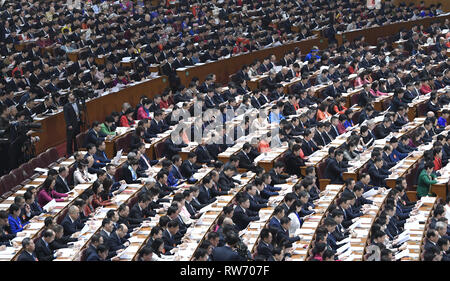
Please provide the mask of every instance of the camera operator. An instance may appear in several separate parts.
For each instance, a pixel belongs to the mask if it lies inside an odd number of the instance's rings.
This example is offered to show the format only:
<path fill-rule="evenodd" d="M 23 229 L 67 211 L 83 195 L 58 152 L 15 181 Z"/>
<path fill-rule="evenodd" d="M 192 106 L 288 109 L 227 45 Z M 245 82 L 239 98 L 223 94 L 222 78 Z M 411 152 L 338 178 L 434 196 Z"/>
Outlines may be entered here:
<path fill-rule="evenodd" d="M 9 148 L 9 165 L 10 169 L 13 169 L 32 158 L 34 155 L 34 149 L 33 144 L 38 141 L 39 141 L 39 137 L 34 137 L 30 136 L 36 131 L 31 130 L 40 128 L 40 124 L 31 123 L 26 119 L 27 113 L 23 110 L 16 115 L 16 121 L 12 122 L 9 128 L 9 139 L 10 143 Z"/>
<path fill-rule="evenodd" d="M 80 133 L 80 129 L 81 121 L 80 117 L 81 115 L 81 106 L 76 100 L 74 93 L 70 92 L 68 96 L 68 102 L 64 106 L 64 118 L 66 123 L 67 143 L 67 154 L 68 156 L 72 155 L 73 151 L 77 151 L 78 149 L 76 141 L 76 135 Z"/>
<path fill-rule="evenodd" d="M 5 106 L 0 106 L 0 155 L 8 155 L 9 143 L 9 129 L 10 125 L 9 118 L 9 109 Z M 8 172 L 8 161 L 0 161 L 0 175 L 2 175 Z"/>

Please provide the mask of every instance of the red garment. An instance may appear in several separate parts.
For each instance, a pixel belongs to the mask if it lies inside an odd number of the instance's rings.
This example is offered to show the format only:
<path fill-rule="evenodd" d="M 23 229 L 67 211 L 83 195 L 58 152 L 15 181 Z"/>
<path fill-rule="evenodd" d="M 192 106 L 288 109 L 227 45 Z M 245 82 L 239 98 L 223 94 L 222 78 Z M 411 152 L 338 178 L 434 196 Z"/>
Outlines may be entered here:
<path fill-rule="evenodd" d="M 340 122 L 337 126 L 338 131 L 340 135 L 345 133 L 346 132 L 345 125 L 344 127 L 343 123 Z"/>
<path fill-rule="evenodd" d="M 161 100 L 160 104 L 159 104 L 161 109 L 168 109 L 169 107 L 169 102 L 167 101 Z"/>
<path fill-rule="evenodd" d="M 436 156 L 434 160 L 434 171 L 437 171 L 441 169 L 442 167 L 442 159 L 437 156 Z"/>
<path fill-rule="evenodd" d="M 129 127 L 134 124 L 134 120 L 128 120 L 127 116 L 126 115 L 122 115 L 120 119 L 120 126 L 123 127 Z"/>
<path fill-rule="evenodd" d="M 421 88 L 420 87 L 420 92 L 425 95 L 426 94 L 430 93 L 432 91 L 430 87 L 427 85 L 423 84 Z"/>
<path fill-rule="evenodd" d="M 100 206 L 106 206 L 114 204 L 109 200 L 103 200 L 101 197 L 94 194 L 92 203 L 94 208 L 96 208 Z"/>

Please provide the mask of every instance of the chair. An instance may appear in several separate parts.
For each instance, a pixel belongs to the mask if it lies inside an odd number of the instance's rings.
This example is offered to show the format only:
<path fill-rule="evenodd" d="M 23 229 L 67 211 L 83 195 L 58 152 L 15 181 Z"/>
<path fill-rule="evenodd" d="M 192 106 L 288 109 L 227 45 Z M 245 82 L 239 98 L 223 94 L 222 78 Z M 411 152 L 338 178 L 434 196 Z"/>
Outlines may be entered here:
<path fill-rule="evenodd" d="M 24 170 L 22 170 L 18 168 L 16 169 L 15 169 L 10 173 L 13 174 L 15 176 L 16 184 L 21 182 L 27 178 L 27 174 L 25 173 L 24 175 Z"/>
<path fill-rule="evenodd" d="M 423 103 L 419 104 L 419 105 L 417 109 L 417 116 L 425 116 L 426 114 L 427 109 L 427 105 L 426 103 Z"/>
<path fill-rule="evenodd" d="M 358 104 L 358 100 L 359 100 L 360 93 L 358 93 L 351 96 L 351 105 Z"/>
<path fill-rule="evenodd" d="M 326 179 L 325 177 L 326 161 L 322 161 L 319 165 L 317 170 L 319 179 L 319 187 L 322 192 L 329 183 L 330 185 L 331 180 L 330 179 Z"/>
<path fill-rule="evenodd" d="M 9 191 L 5 193 L 0 197 L 5 200 L 6 199 L 12 195 L 14 193 L 11 191 Z"/>
<path fill-rule="evenodd" d="M 361 113 L 361 111 L 355 111 L 352 117 L 352 120 L 354 124 L 358 124 L 359 117 Z"/>
<path fill-rule="evenodd" d="M 53 148 L 48 149 L 46 152 L 48 152 L 53 163 L 54 162 L 61 163 L 61 162 L 66 159 L 63 157 L 59 157 L 59 155 L 57 149 L 53 147 Z"/>
<path fill-rule="evenodd" d="M 4 176 L 3 183 L 2 182 L 3 188 L 3 193 L 10 191 L 13 187 L 17 185 L 16 180 L 16 178 L 14 174 L 10 173 L 10 174 Z"/>
<path fill-rule="evenodd" d="M 84 145 L 85 140 L 87 132 L 86 134 L 86 132 L 83 132 L 79 133 L 76 137 L 76 142 L 79 149 L 81 148 L 85 148 Z"/>
<path fill-rule="evenodd" d="M 123 174 L 122 167 L 118 168 L 117 167 L 114 177 L 117 182 L 118 181 L 122 180 Z"/>
<path fill-rule="evenodd" d="M 155 155 L 156 159 L 160 159 L 163 158 L 165 149 L 165 144 L 164 142 L 160 142 L 155 145 Z"/>

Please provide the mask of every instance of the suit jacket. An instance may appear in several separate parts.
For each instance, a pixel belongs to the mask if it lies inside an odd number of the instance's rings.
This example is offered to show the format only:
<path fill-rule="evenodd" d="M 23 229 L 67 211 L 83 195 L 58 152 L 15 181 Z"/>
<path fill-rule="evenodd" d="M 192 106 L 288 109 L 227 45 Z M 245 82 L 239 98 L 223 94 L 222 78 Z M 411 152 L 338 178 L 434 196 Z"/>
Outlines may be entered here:
<path fill-rule="evenodd" d="M 18 261 L 38 261 L 37 257 L 36 257 L 35 253 L 31 254 L 24 250 L 19 256 L 18 259 Z"/>
<path fill-rule="evenodd" d="M 258 255 L 259 255 L 263 256 L 266 260 L 272 257 L 272 253 L 273 249 L 274 249 L 272 244 L 267 244 L 263 241 L 261 239 L 258 245 L 257 250 Z"/>
<path fill-rule="evenodd" d="M 236 225 L 239 231 L 240 231 L 246 228 L 251 221 L 254 221 L 259 219 L 258 215 L 248 210 L 244 210 L 241 206 L 237 206 L 234 210 L 233 216 L 232 219 L 233 221 Z"/>
<path fill-rule="evenodd" d="M 381 124 L 377 125 L 374 130 L 374 134 L 377 139 L 382 139 L 389 135 L 389 134 L 391 131 L 391 129 L 390 128 L 386 128 L 383 124 L 382 122 Z"/>
<path fill-rule="evenodd" d="M 60 176 L 58 175 L 56 178 L 55 186 L 54 189 L 59 193 L 66 193 L 70 191 L 71 191 L 71 189 L 66 180 L 65 180 Z"/>
<path fill-rule="evenodd" d="M 231 189 L 235 187 L 235 185 L 232 179 L 232 178 L 227 177 L 222 171 L 219 176 L 219 185 L 224 191 L 228 191 Z"/>
<path fill-rule="evenodd" d="M 215 201 L 216 201 L 216 198 L 213 198 L 211 194 L 211 190 L 207 189 L 204 185 L 202 185 L 199 190 L 200 191 L 198 197 L 198 201 L 202 204 L 206 204 L 206 205 L 210 204 Z"/>
<path fill-rule="evenodd" d="M 48 247 L 50 246 L 46 246 L 43 240 L 43 238 L 39 238 L 37 242 L 35 244 L 35 252 L 37 257 L 39 261 L 52 261 L 54 258 L 53 251 Z"/>
<path fill-rule="evenodd" d="M 132 174 L 130 170 L 129 170 L 127 165 L 125 165 L 121 168 L 122 170 L 122 179 L 119 180 L 125 180 L 127 184 L 130 184 L 139 183 L 141 182 L 136 179 L 137 180 L 133 180 Z M 137 175 L 137 172 L 136 173 Z"/>
<path fill-rule="evenodd" d="M 163 233 L 162 238 L 164 242 L 164 248 L 166 251 L 167 252 L 171 250 L 181 243 L 181 241 L 177 240 L 173 234 L 172 236 L 166 228 Z"/>
<path fill-rule="evenodd" d="M 184 177 L 189 179 L 190 178 L 198 171 L 198 167 L 193 163 L 191 163 L 187 160 L 185 160 L 180 167 L 180 171 L 181 173 Z"/>
<path fill-rule="evenodd" d="M 140 224 L 144 221 L 148 214 L 145 209 L 143 209 L 141 210 L 138 203 L 136 203 L 130 210 L 129 216 L 128 217 L 128 221 L 133 224 Z"/>
<path fill-rule="evenodd" d="M 214 160 L 212 156 L 210 154 L 206 146 L 204 147 L 200 145 L 199 145 L 195 151 L 195 152 L 197 156 L 197 162 L 203 164 L 210 164 L 212 160 Z"/>
<path fill-rule="evenodd" d="M 74 110 L 72 105 L 70 103 L 66 103 L 63 108 L 64 113 L 64 117 L 66 124 L 67 127 L 72 126 L 73 128 L 74 129 L 78 127 L 79 125 L 79 117 L 77 117 L 75 110 Z M 77 104 L 79 112 L 81 109 L 81 105 Z"/>
<path fill-rule="evenodd" d="M 104 141 L 105 139 L 104 137 L 100 137 L 99 134 L 100 133 L 95 132 L 94 129 L 90 129 L 88 132 L 88 133 L 85 140 L 84 147 L 87 147 L 87 144 L 91 143 L 95 145 L 100 141 Z"/>
<path fill-rule="evenodd" d="M 104 243 L 108 245 L 110 253 L 114 255 L 115 255 L 116 251 L 120 249 L 124 249 L 126 247 L 123 245 L 126 241 L 126 240 L 122 238 L 120 238 L 116 232 L 112 232 L 110 237 L 108 241 Z"/>
<path fill-rule="evenodd" d="M 344 182 L 342 177 L 342 173 L 346 171 L 347 171 L 347 169 L 342 161 L 338 163 L 335 158 L 329 158 L 328 161 L 325 172 L 325 178 L 327 178 L 331 180 L 331 184 L 343 184 Z"/>
<path fill-rule="evenodd" d="M 368 170 L 371 180 L 371 185 L 381 187 L 385 186 L 385 182 L 384 180 L 389 176 L 385 174 L 384 174 L 381 169 L 376 168 L 375 165 L 372 165 Z"/>
<path fill-rule="evenodd" d="M 70 219 L 69 215 L 68 213 L 61 223 L 64 229 L 64 234 L 65 236 L 69 236 L 76 232 L 80 231 L 84 226 L 84 222 L 83 224 L 80 219 L 78 219 L 72 222 L 71 217 Z"/>
<path fill-rule="evenodd" d="M 229 246 L 225 245 L 226 246 L 218 247 L 214 248 L 214 249 L 211 255 L 211 260 L 214 261 L 245 261 L 245 259 L 232 249 Z"/>

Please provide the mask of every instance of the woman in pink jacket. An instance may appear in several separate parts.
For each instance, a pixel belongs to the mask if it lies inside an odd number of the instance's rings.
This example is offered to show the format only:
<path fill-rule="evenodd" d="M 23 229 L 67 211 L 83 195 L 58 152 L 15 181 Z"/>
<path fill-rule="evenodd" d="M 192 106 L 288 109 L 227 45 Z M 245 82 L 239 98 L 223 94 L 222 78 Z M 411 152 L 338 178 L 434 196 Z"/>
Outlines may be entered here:
<path fill-rule="evenodd" d="M 59 193 L 54 190 L 55 183 L 55 179 L 52 177 L 47 177 L 47 178 L 44 182 L 38 194 L 38 202 L 41 207 L 45 206 L 46 204 L 54 199 L 55 199 L 56 202 L 62 202 L 66 200 L 61 198 L 63 197 L 67 197 L 68 195 L 69 194 Z"/>

